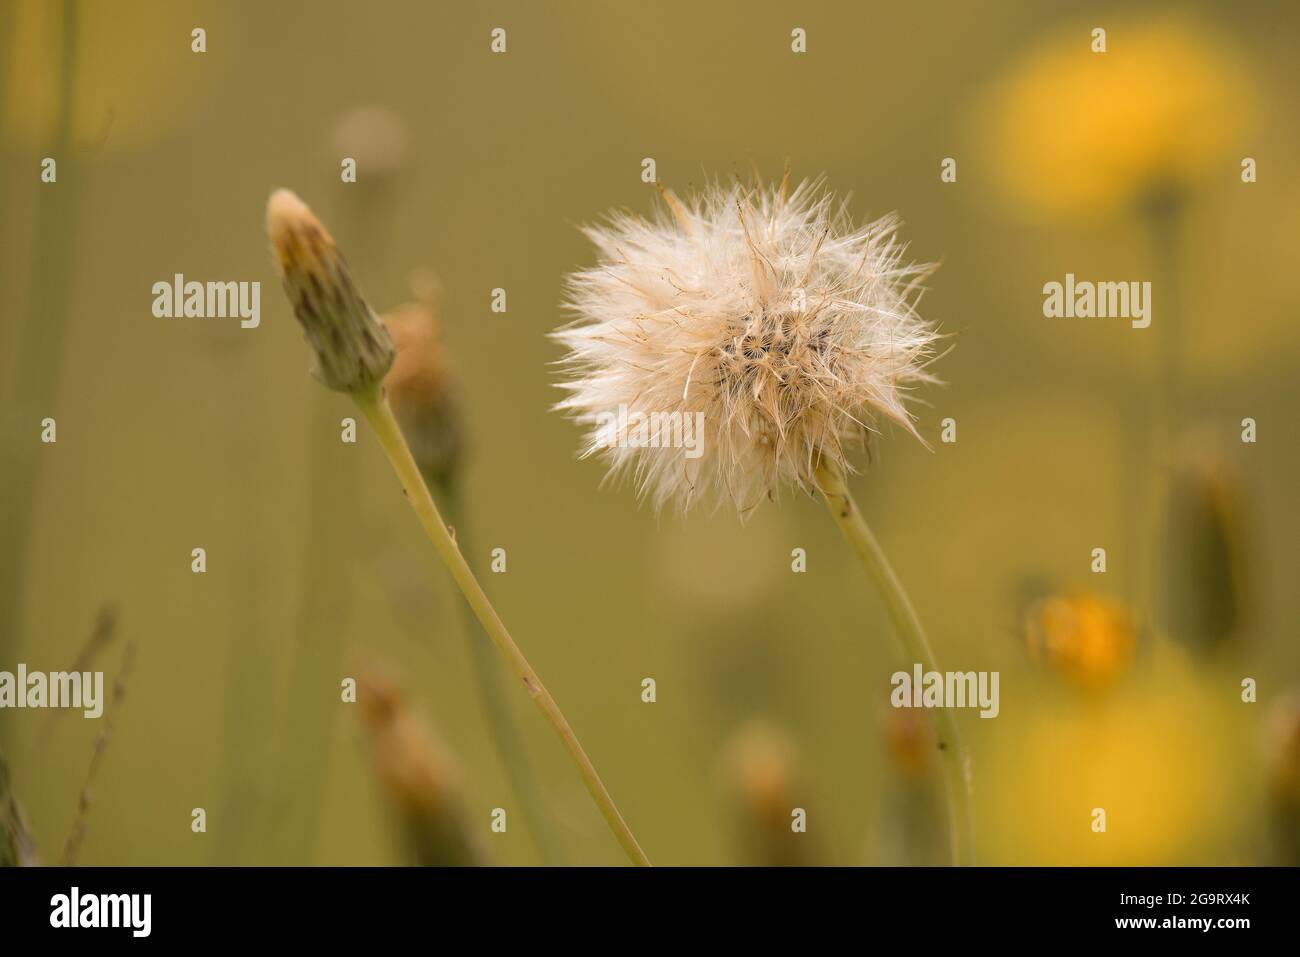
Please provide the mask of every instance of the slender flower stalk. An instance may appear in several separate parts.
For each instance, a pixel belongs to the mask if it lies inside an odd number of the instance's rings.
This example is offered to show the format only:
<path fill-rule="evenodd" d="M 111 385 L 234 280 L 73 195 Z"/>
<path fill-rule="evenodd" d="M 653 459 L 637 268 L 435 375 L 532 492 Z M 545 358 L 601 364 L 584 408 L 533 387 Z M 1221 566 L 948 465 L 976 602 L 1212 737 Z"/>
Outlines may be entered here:
<path fill-rule="evenodd" d="M 74 257 L 83 175 L 74 150 L 74 120 L 77 109 L 77 83 L 82 22 L 81 0 L 64 0 L 60 8 L 59 106 L 49 155 L 57 159 L 58 180 L 37 189 L 31 257 L 32 266 L 21 321 L 13 346 L 14 357 L 0 415 L 0 439 L 5 450 L 6 466 L 0 481 L 0 529 L 4 530 L 4 543 L 0 550 L 0 660 L 13 660 L 20 645 L 28 553 L 44 455 L 36 438 L 42 417 L 52 415 L 61 385 L 65 333 L 71 316 L 70 301 L 75 284 L 68 279 Z M 0 739 L 8 737 L 8 729 L 0 726 Z M 16 36 L 5 36 L 5 42 L 16 42 Z"/>
<path fill-rule="evenodd" d="M 817 472 L 820 491 L 827 506 L 841 531 L 858 556 L 885 603 L 892 626 L 908 658 L 920 664 L 924 672 L 939 671 L 925 631 L 905 589 L 845 484 L 841 473 L 833 466 L 823 464 Z M 935 709 L 939 728 L 938 747 L 941 753 L 949 802 L 949 824 L 953 863 L 960 866 L 973 864 L 973 841 L 968 774 L 968 757 L 962 745 L 957 725 L 949 708 Z"/>
<path fill-rule="evenodd" d="M 551 865 L 563 865 L 567 862 L 564 850 L 551 829 L 553 817 L 542 794 L 533 766 L 522 741 L 513 715 L 501 666 L 481 629 L 477 616 L 464 598 L 459 602 L 481 702 L 508 778 L 521 806 L 526 824 L 545 862 Z M 467 552 L 464 514 L 458 479 L 446 475 L 437 488 L 448 519 L 463 550 Z"/>
<path fill-rule="evenodd" d="M 381 317 L 394 342 L 397 357 L 384 382 L 384 390 L 423 477 L 457 539 L 462 554 L 476 554 L 468 542 L 463 493 L 466 443 L 452 372 L 440 334 L 437 279 L 430 274 L 415 273 L 410 281 L 417 300 L 390 310 Z M 529 756 L 520 736 L 500 663 L 472 608 L 462 599 L 456 602 L 462 617 L 480 701 L 505 772 L 521 808 L 527 829 L 547 865 L 563 865 L 565 857 Z"/>
<path fill-rule="evenodd" d="M 539 709 L 554 728 L 579 770 L 584 782 L 610 828 L 633 863 L 646 867 L 650 863 L 557 704 L 515 642 L 474 576 L 437 509 L 386 400 L 378 390 L 352 396 L 380 441 L 427 535 L 481 624 Z"/>
<path fill-rule="evenodd" d="M 1154 287 L 1162 298 L 1156 374 L 1140 377 L 1134 385 L 1144 409 L 1134 423 L 1143 426 L 1133 488 L 1137 503 L 1140 536 L 1134 572 L 1136 599 L 1146 621 L 1159 620 L 1160 524 L 1158 517 L 1167 505 L 1185 404 L 1184 359 L 1187 320 L 1181 297 L 1183 230 L 1189 200 L 1185 192 L 1172 184 L 1155 187 L 1138 207 L 1139 214 L 1146 220 L 1150 236 L 1155 274 Z"/>
<path fill-rule="evenodd" d="M 357 521 L 352 506 L 360 489 L 360 470 L 355 456 L 339 451 L 337 428 L 341 411 L 336 398 L 323 391 L 310 402 L 306 526 L 299 546 L 302 581 L 297 613 L 298 619 L 277 755 L 270 820 L 275 833 L 275 852 L 289 863 L 311 864 L 317 851 L 325 787 L 336 730 L 334 703 L 319 689 L 335 679 L 343 664 L 345 637 L 353 594 L 348 561 L 331 543 L 350 539 Z"/>
<path fill-rule="evenodd" d="M 426 533 L 482 626 L 562 741 L 605 820 L 632 862 L 644 866 L 649 862 L 560 709 L 511 636 L 473 574 L 437 508 L 383 392 L 382 382 L 393 362 L 394 348 L 390 337 L 354 284 L 346 265 L 325 228 L 292 192 L 281 190 L 272 195 L 268 207 L 268 229 L 287 295 L 315 355 L 315 375 L 329 388 L 348 394 L 372 427 Z"/>

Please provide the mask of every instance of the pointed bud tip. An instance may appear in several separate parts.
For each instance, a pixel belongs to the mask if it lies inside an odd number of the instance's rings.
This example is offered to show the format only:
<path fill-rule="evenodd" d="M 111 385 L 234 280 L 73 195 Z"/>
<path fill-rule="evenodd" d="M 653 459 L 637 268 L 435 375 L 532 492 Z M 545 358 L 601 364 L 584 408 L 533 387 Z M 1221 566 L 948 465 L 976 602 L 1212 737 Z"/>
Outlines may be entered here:
<path fill-rule="evenodd" d="M 272 192 L 267 204 L 267 230 L 273 234 L 290 226 L 305 216 L 313 218 L 310 209 L 291 189 L 279 188 Z"/>
<path fill-rule="evenodd" d="M 335 245 L 328 231 L 308 206 L 291 190 L 281 187 L 271 194 L 267 206 L 266 228 L 277 260 L 282 270 L 290 264 L 303 258 L 300 254 L 315 249 L 318 255 L 321 248 L 327 249 Z"/>

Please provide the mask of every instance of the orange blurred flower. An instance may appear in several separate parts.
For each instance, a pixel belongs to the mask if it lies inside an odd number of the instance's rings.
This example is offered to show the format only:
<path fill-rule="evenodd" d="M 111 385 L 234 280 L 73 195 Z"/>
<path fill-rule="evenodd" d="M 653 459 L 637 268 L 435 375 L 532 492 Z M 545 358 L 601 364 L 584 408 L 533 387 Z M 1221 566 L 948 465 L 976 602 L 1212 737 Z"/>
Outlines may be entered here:
<path fill-rule="evenodd" d="M 1048 666 L 1084 691 L 1098 691 L 1112 686 L 1129 666 L 1136 643 L 1134 625 L 1129 611 L 1120 603 L 1100 597 L 1080 593 L 1066 596 L 1050 596 L 1035 603 L 1025 616 L 1025 639 L 1031 658 Z"/>

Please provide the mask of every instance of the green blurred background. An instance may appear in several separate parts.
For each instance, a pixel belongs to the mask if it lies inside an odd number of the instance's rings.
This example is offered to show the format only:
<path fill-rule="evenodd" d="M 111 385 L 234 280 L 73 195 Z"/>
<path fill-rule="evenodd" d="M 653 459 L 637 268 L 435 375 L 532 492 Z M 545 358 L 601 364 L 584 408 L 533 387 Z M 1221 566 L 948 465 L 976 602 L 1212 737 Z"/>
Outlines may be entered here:
<path fill-rule="evenodd" d="M 1151 124 L 1111 112 L 1177 82 L 1124 42 L 1147 21 L 1099 3 L 1080 21 L 1069 4 L 811 3 L 90 3 L 82 5 L 70 134 L 74 145 L 56 186 L 41 185 L 40 159 L 53 153 L 59 112 L 60 4 L 2 1 L 4 191 L 0 195 L 0 337 L 10 441 L 33 444 L 45 415 L 56 417 L 59 441 L 28 457 L 6 447 L 6 483 L 34 482 L 29 532 L 1 528 L 21 615 L 5 637 L 0 668 L 66 669 L 107 602 L 139 651 L 97 785 L 80 862 L 94 864 L 387 863 L 401 861 L 352 706 L 338 702 L 338 680 L 377 659 L 400 681 L 458 765 L 470 824 L 495 864 L 539 862 L 479 707 L 453 586 L 423 539 L 386 461 L 365 429 L 356 447 L 336 441 L 349 404 L 308 377 L 308 353 L 267 254 L 262 211 L 270 190 L 288 185 L 329 225 L 380 311 L 409 298 L 408 273 L 432 268 L 443 281 L 443 319 L 469 429 L 468 522 L 479 552 L 471 558 L 503 617 L 566 713 L 654 862 L 700 866 L 746 861 L 745 727 L 761 722 L 786 744 L 768 754 L 781 789 L 809 813 L 808 845 L 820 863 L 926 863 L 942 860 L 908 796 L 924 792 L 928 772 L 901 761 L 886 694 L 898 659 L 877 597 L 821 507 L 798 492 L 762 508 L 745 525 L 727 510 L 682 517 L 639 508 L 628 488 L 603 486 L 601 465 L 575 461 L 577 428 L 549 411 L 566 272 L 593 260 L 576 226 L 617 205 L 648 213 L 658 200 L 639 176 L 653 156 L 660 181 L 682 193 L 711 175 L 826 176 L 860 219 L 898 210 L 916 259 L 942 259 L 922 311 L 953 335 L 917 423 L 933 452 L 896 430 L 878 442 L 855 490 L 926 621 L 942 668 L 1001 671 L 1001 714 L 995 721 L 959 715 L 973 760 L 978 856 L 985 863 L 1263 863 L 1285 857 L 1285 690 L 1300 686 L 1295 620 L 1299 10 L 1291 3 L 1144 5 L 1228 56 L 1239 88 L 1194 171 L 1176 164 L 1182 214 L 1169 286 L 1156 285 L 1153 324 L 1043 318 L 1041 285 L 1073 272 L 1082 279 L 1156 280 L 1162 267 L 1140 200 L 1037 209 L 1003 184 L 1014 168 L 1050 193 L 1069 190 L 1074 169 L 1046 161 L 1060 182 L 1044 188 L 1035 129 L 1002 135 L 999 84 L 1037 82 L 1025 58 L 1037 48 L 1088 51 L 1089 29 L 1104 26 L 1113 52 L 1136 64 L 1131 97 L 1093 104 L 1111 151 Z M 1192 441 L 1233 493 L 1234 626 L 1189 649 L 1147 612 L 1142 568 L 1159 553 L 1164 477 Z M 45 735 L 46 714 L 0 713 L 0 737 L 44 860 L 55 859 L 69 827 L 101 723 L 67 717 Z M 1026 607 L 1042 591 L 1081 590 L 1133 606 L 1136 650 L 1098 684 L 1084 689 L 1026 651 Z M 570 863 L 615 864 L 623 860 L 551 730 L 511 685 L 512 704 Z M 327 776 L 307 793 L 279 787 L 298 648 L 317 666 Z M 183 273 L 188 280 L 261 280 L 262 322 L 154 319 L 152 283 Z M 1174 434 L 1151 440 L 1163 336 L 1178 334 L 1183 399 Z M 387 107 L 402 130 L 393 150 L 338 143 L 350 111 Z M 305 565 L 323 551 L 341 572 L 343 592 L 309 595 Z M 23 327 L 67 313 L 61 342 L 24 355 Z M 356 495 L 314 507 L 323 483 L 359 470 Z M 340 182 L 345 149 L 361 161 L 357 185 Z M 487 553 L 506 548 L 509 572 L 489 575 Z M 505 834 L 488 832 L 494 807 L 512 810 Z M 1090 550 L 1107 547 L 1109 570 L 1089 573 Z M 1259 703 L 1242 704 L 1239 681 L 1259 680 Z M 208 573 L 190 573 L 190 549 L 207 549 Z M 941 419 L 958 421 L 958 442 L 938 443 Z M 207 53 L 190 53 L 190 29 L 207 29 Z M 940 160 L 958 159 L 958 182 L 940 182 Z M 489 52 L 489 30 L 505 27 L 509 48 Z M 808 53 L 790 52 L 790 30 L 807 30 Z M 508 290 L 508 312 L 491 312 L 491 289 Z M 1091 833 L 1090 810 L 1106 807 L 1105 835 Z M 1258 423 L 1259 442 L 1239 441 L 1243 417 Z M 807 574 L 791 574 L 791 549 L 808 553 Z M 304 637 L 306 604 L 329 604 Z M 1244 184 L 1242 157 L 1258 160 L 1259 181 Z M 653 677 L 658 701 L 641 702 L 641 679 Z M 191 833 L 190 812 L 203 807 L 206 834 Z M 58 214 L 59 228 L 42 238 L 38 220 Z M 103 654 L 111 685 L 120 647 Z"/>

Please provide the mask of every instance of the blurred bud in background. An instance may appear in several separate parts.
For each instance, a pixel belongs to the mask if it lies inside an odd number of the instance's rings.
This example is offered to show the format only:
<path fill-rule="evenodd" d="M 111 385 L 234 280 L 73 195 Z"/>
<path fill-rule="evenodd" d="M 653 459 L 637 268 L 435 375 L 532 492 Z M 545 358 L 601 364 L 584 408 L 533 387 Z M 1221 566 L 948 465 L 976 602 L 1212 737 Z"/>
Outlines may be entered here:
<path fill-rule="evenodd" d="M 891 768 L 899 780 L 916 781 L 925 777 L 934 770 L 937 740 L 933 727 L 922 712 L 915 709 L 890 707 L 885 711 L 884 736 Z"/>
<path fill-rule="evenodd" d="M 442 340 L 440 316 L 441 284 L 431 269 L 417 269 L 406 277 L 413 298 L 386 311 L 380 318 L 394 344 L 395 357 L 382 386 L 412 455 L 444 518 L 463 539 L 465 532 L 460 488 L 467 457 L 467 439 L 447 351 Z M 424 564 L 411 562 L 404 548 L 394 548 L 386 538 L 374 536 L 375 560 L 384 565 L 384 583 L 393 607 L 413 634 L 426 634 L 430 616 L 437 614 L 428 591 L 428 573 Z"/>
<path fill-rule="evenodd" d="M 351 108 L 338 115 L 328 137 L 330 162 L 339 165 L 343 187 L 342 222 L 358 265 L 372 266 L 378 271 L 383 263 L 391 261 L 396 252 L 393 248 L 393 223 L 398 211 L 398 196 L 413 172 L 408 165 L 408 128 L 400 113 L 389 107 L 375 104 Z"/>
<path fill-rule="evenodd" d="M 1271 845 L 1277 858 L 1273 863 L 1289 866 L 1300 866 L 1300 692 L 1290 691 L 1271 710 L 1267 727 L 1266 754 L 1269 787 L 1268 792 L 1273 833 Z"/>
<path fill-rule="evenodd" d="M 783 587 L 791 576 L 783 510 L 774 510 L 743 527 L 711 515 L 691 522 L 665 522 L 646 543 L 654 593 L 674 596 L 665 606 L 666 626 L 685 639 L 688 651 L 682 663 L 700 683 L 700 700 L 710 723 L 724 734 L 743 725 L 755 713 L 786 713 L 801 706 L 799 689 L 806 676 L 800 669 L 807 657 L 792 651 L 788 637 L 791 628 L 802 627 L 791 617 L 800 613 L 796 604 L 787 600 Z"/>
<path fill-rule="evenodd" d="M 1162 563 L 1164 632 L 1192 651 L 1203 655 L 1225 645 L 1241 632 L 1243 607 L 1243 525 L 1237 479 L 1226 461 L 1214 455 L 1202 453 L 1183 456 L 1171 479 L 1165 521 Z"/>
<path fill-rule="evenodd" d="M 923 710 L 891 707 L 883 711 L 882 730 L 887 758 L 887 774 L 884 781 L 883 816 L 876 845 L 881 858 L 877 863 L 888 866 L 938 866 L 948 864 L 950 857 L 945 827 L 947 817 L 937 754 L 937 738 L 930 717 Z"/>
<path fill-rule="evenodd" d="M 332 134 L 332 146 L 340 156 L 354 160 L 357 166 L 357 184 L 374 183 L 387 180 L 401 169 L 406 158 L 407 136 L 404 122 L 394 110 L 381 105 L 368 105 L 350 109 L 338 117 Z"/>
<path fill-rule="evenodd" d="M 1105 17 L 1105 52 L 1096 52 L 1095 24 L 1077 23 L 1057 32 L 1022 56 L 986 94 L 977 114 L 977 132 L 991 173 L 1024 212 L 1050 217 L 1098 213 L 1148 202 L 1152 196 L 1184 192 L 1216 169 L 1237 145 L 1242 131 L 1251 125 L 1250 108 L 1254 102 L 1246 68 L 1225 43 L 1223 33 L 1178 16 L 1138 21 Z"/>
<path fill-rule="evenodd" d="M 1024 638 L 1031 660 L 1062 677 L 1079 690 L 1090 693 L 1101 692 L 1113 687 L 1129 669 L 1136 645 L 1136 634 L 1132 616 L 1127 608 L 1119 602 L 1099 596 L 1079 592 L 1065 595 L 1051 595 L 1035 600 L 1029 605 L 1024 617 Z"/>
<path fill-rule="evenodd" d="M 396 348 L 396 358 L 384 381 L 385 391 L 418 466 L 430 486 L 436 490 L 449 488 L 461 466 L 465 448 L 464 432 L 447 354 L 441 336 L 438 302 L 440 289 L 436 276 L 427 270 L 413 273 L 410 280 L 415 300 L 390 309 L 382 318 Z"/>
<path fill-rule="evenodd" d="M 395 818 L 407 853 L 419 866 L 474 866 L 483 863 L 476 841 L 472 839 L 452 763 L 428 727 L 413 713 L 394 680 L 372 667 L 358 681 L 358 704 L 367 740 L 369 756 L 376 781 Z"/>
<path fill-rule="evenodd" d="M 795 831 L 797 810 L 808 811 L 800 796 L 802 790 L 798 778 L 796 746 L 785 731 L 767 722 L 752 720 L 734 734 L 728 746 L 726 764 L 728 796 L 728 816 L 734 828 L 737 861 L 745 866 L 809 866 L 816 863 L 808 832 Z"/>

